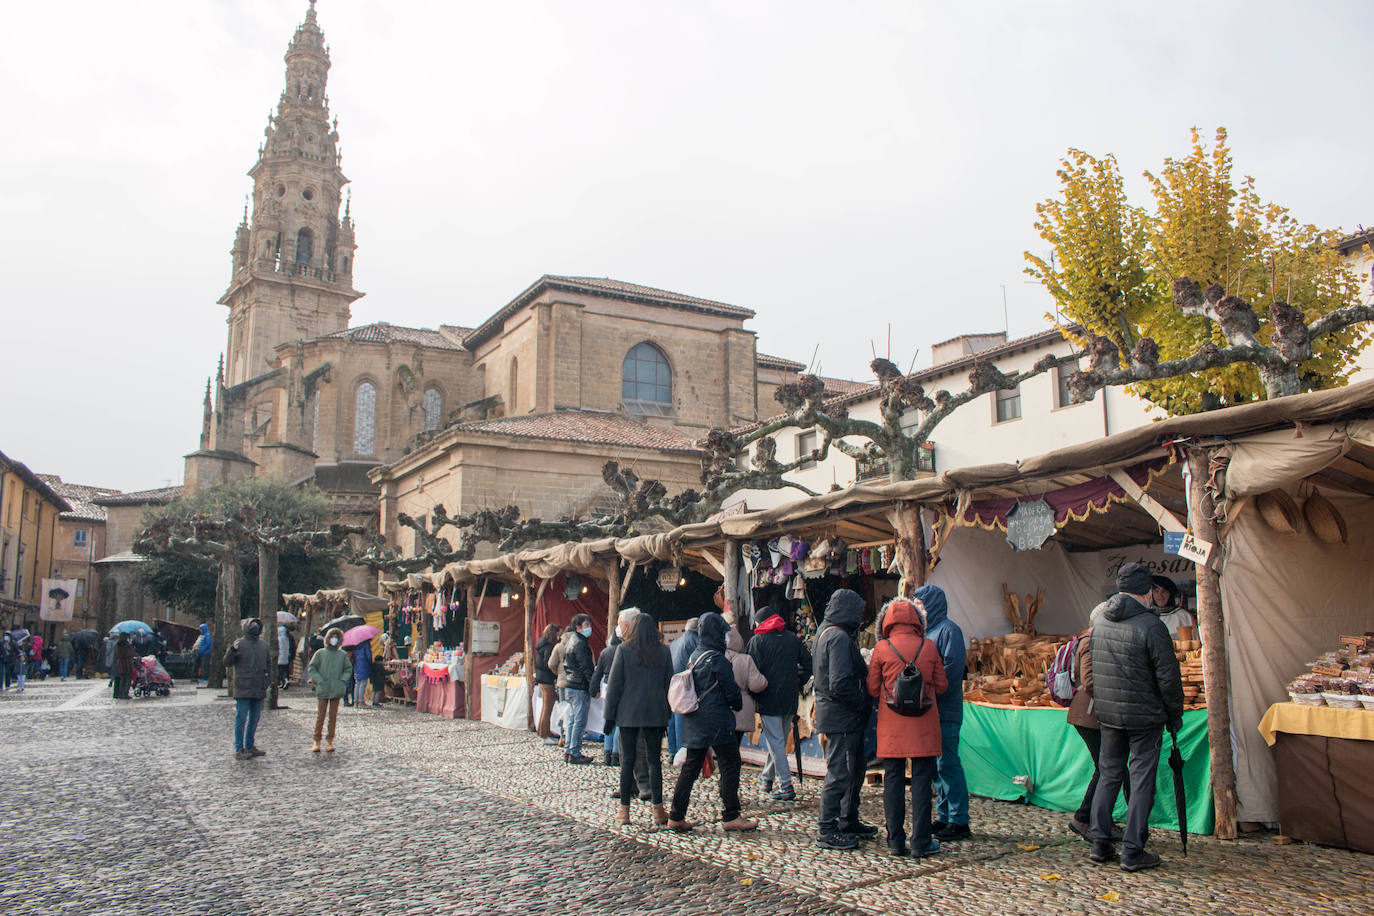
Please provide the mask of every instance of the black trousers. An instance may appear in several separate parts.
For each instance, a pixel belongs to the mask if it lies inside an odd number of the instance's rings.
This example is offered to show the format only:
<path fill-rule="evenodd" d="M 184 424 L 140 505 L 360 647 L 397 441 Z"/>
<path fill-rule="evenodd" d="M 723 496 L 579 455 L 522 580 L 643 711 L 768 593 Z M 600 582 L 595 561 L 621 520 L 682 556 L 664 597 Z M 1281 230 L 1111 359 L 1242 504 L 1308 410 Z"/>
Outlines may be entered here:
<path fill-rule="evenodd" d="M 822 785 L 819 814 L 819 833 L 824 835 L 856 829 L 859 824 L 859 800 L 866 763 L 864 752 L 864 735 L 862 731 L 826 733 L 826 757 L 827 771 Z"/>
<path fill-rule="evenodd" d="M 666 727 L 620 727 L 620 804 L 628 807 L 638 785 L 641 795 L 647 787 L 654 805 L 662 805 L 662 743 Z"/>
<path fill-rule="evenodd" d="M 740 817 L 739 784 L 741 760 L 738 744 L 732 738 L 709 749 L 714 753 L 715 763 L 719 770 L 720 794 L 723 807 L 722 821 L 729 822 Z M 689 748 L 674 789 L 670 813 L 672 820 L 684 820 L 692 788 L 699 775 L 707 753 L 707 748 Z M 622 778 L 622 796 L 624 791 Z"/>
<path fill-rule="evenodd" d="M 129 695 L 132 679 L 131 675 L 126 675 L 116 674 L 114 679 L 113 698 L 130 699 Z"/>
<path fill-rule="evenodd" d="M 931 838 L 932 785 L 937 769 L 938 757 L 910 758 L 911 769 L 910 792 L 913 829 L 911 848 L 920 851 L 925 849 Z M 907 758 L 884 758 L 884 782 L 883 795 L 888 847 L 899 848 L 905 845 L 908 834 L 905 829 L 906 809 L 905 783 Z"/>
<path fill-rule="evenodd" d="M 1074 816 L 1080 824 L 1090 824 L 1093 800 L 1099 780 L 1099 762 L 1101 743 L 1101 731 L 1076 724 L 1076 729 L 1089 751 L 1094 767 L 1094 771 L 1079 807 Z M 1127 801 L 1130 797 L 1130 785 L 1127 781 L 1123 786 Z M 1111 802 L 1115 807 L 1115 798 Z"/>
<path fill-rule="evenodd" d="M 1130 793 L 1123 845 L 1123 858 L 1131 859 L 1143 851 L 1148 831 L 1148 819 L 1155 797 L 1156 773 L 1161 753 L 1163 726 L 1130 731 L 1105 726 L 1101 727 L 1101 746 L 1098 769 L 1099 779 L 1093 802 L 1091 828 L 1094 845 L 1110 845 L 1113 824 L 1112 815 L 1116 797 L 1127 777 L 1127 760 L 1129 756 L 1129 777 Z"/>

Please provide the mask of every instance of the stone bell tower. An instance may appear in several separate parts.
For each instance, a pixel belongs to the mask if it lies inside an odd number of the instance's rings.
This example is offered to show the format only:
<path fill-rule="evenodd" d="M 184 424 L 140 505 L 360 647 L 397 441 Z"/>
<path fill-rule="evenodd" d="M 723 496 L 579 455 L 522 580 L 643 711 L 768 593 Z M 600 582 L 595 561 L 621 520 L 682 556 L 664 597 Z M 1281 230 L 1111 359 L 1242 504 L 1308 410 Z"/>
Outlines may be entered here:
<path fill-rule="evenodd" d="M 274 348 L 282 343 L 321 336 L 348 327 L 351 303 L 363 295 L 352 286 L 355 247 L 354 225 L 342 194 L 348 181 L 341 169 L 336 118 L 331 120 L 325 89 L 330 60 L 312 0 L 310 6 L 287 48 L 285 83 L 275 114 L 270 116 L 256 162 L 248 173 L 254 182 L 251 203 L 236 231 L 232 251 L 232 280 L 218 303 L 229 307 L 225 386 L 232 387 L 269 371 Z"/>

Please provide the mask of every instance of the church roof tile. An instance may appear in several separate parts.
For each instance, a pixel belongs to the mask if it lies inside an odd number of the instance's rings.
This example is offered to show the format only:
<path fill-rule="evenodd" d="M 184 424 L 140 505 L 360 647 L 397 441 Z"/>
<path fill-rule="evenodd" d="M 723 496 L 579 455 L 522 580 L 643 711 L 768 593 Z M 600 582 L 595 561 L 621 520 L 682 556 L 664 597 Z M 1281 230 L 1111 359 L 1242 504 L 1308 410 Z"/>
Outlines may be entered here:
<path fill-rule="evenodd" d="M 121 506 L 151 504 L 159 505 L 168 503 L 182 495 L 184 488 L 180 485 L 172 486 L 141 491 L 113 494 L 94 497 L 92 501 L 101 506 Z"/>
<path fill-rule="evenodd" d="M 410 344 L 441 349 L 456 350 L 463 349 L 443 335 L 440 331 L 426 328 L 415 328 L 390 324 L 386 322 L 375 322 L 370 324 L 347 328 L 325 335 L 321 339 L 343 339 L 353 342 L 394 343 Z M 454 328 L 455 332 L 466 333 L 466 329 Z"/>
<path fill-rule="evenodd" d="M 69 503 L 72 510 L 60 513 L 60 517 L 65 520 L 100 522 L 106 522 L 106 512 L 103 506 L 95 504 L 92 500 L 99 497 L 119 494 L 118 490 L 64 482 L 58 475 L 40 474 L 37 476 L 46 483 Z"/>
<path fill-rule="evenodd" d="M 450 428 L 459 433 L 475 433 L 603 445 L 638 447 L 683 453 L 696 453 L 700 451 L 694 438 L 686 436 L 674 429 L 654 426 L 616 413 L 576 409 L 465 422 Z"/>

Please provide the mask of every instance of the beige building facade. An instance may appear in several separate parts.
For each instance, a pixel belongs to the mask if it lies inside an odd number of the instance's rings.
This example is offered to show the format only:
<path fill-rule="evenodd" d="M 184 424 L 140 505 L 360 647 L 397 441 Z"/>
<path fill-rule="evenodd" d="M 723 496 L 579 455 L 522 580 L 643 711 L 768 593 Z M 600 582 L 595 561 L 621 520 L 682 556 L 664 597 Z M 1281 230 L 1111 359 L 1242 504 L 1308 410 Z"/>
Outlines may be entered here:
<path fill-rule="evenodd" d="M 73 620 L 64 627 L 67 631 L 98 627 L 97 598 L 99 587 L 99 568 L 94 563 L 106 556 L 106 509 L 92 500 L 119 494 L 117 490 L 65 482 L 58 475 L 38 475 L 69 503 L 71 510 L 60 513 L 54 545 L 52 578 L 76 581 L 76 591 L 72 598 Z"/>

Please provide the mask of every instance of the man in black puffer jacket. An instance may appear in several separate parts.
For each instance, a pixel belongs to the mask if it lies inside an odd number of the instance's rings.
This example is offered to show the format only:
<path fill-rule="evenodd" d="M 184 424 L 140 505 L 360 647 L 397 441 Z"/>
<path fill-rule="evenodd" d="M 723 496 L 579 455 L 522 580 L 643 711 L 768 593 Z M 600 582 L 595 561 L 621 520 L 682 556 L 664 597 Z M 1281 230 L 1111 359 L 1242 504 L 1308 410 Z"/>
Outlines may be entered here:
<path fill-rule="evenodd" d="M 588 641 L 592 631 L 591 618 L 583 613 L 574 617 L 569 626 L 573 634 L 563 655 L 563 670 L 566 680 L 563 696 L 569 705 L 568 726 L 565 761 L 572 764 L 591 764 L 592 759 L 582 754 L 582 742 L 590 701 L 589 691 L 594 669 L 594 661 Z"/>
<path fill-rule="evenodd" d="M 1135 871 L 1159 866 L 1161 857 L 1144 849 L 1149 815 L 1153 802 L 1164 728 L 1174 731 L 1181 725 L 1183 698 L 1180 669 L 1167 628 L 1149 606 L 1153 578 L 1145 565 L 1134 563 L 1123 565 L 1117 575 L 1118 593 L 1094 610 L 1091 646 L 1094 710 L 1102 727 L 1098 785 L 1093 800 L 1091 831 L 1093 846 L 1089 858 L 1100 864 L 1114 857 L 1111 841 L 1113 808 L 1129 764 L 1130 794 L 1121 863 L 1122 870 Z"/>
<path fill-rule="evenodd" d="M 854 637 L 861 623 L 865 605 L 862 597 L 850 589 L 838 589 L 830 597 L 815 643 L 813 657 L 816 729 L 825 735 L 827 768 L 820 799 L 818 846 L 834 849 L 854 849 L 858 839 L 869 839 L 877 834 L 877 828 L 859 821 L 859 797 L 865 768 L 864 733 L 873 707 L 866 688 L 867 668 Z"/>

